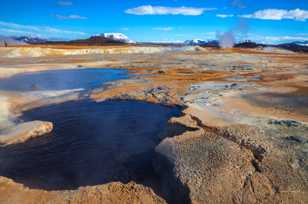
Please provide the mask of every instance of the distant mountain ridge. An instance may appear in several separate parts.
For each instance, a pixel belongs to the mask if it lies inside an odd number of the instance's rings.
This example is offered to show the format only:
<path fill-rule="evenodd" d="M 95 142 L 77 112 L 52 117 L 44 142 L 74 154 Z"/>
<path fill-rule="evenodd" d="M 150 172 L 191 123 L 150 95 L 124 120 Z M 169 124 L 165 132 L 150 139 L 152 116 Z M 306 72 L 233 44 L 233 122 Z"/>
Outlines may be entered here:
<path fill-rule="evenodd" d="M 200 39 L 195 39 L 191 40 L 187 40 L 183 43 L 186 45 L 195 46 L 199 46 L 214 47 L 219 47 L 219 42 L 216 40 L 207 41 Z"/>
<path fill-rule="evenodd" d="M 68 41 L 60 40 L 54 40 L 54 41 L 41 38 L 37 37 L 27 36 L 0 36 L 0 46 L 4 46 L 5 44 L 9 45 L 16 45 L 39 44 L 53 44 L 76 45 L 115 45 L 135 43 L 131 40 L 125 35 L 121 33 L 104 33 L 92 36 L 88 38 L 84 39 L 80 39 Z M 239 42 L 234 44 L 234 48 L 257 48 L 274 47 L 292 51 L 295 52 L 308 52 L 308 41 L 294 41 L 294 42 L 278 44 L 274 45 L 257 43 L 252 41 L 247 41 Z M 136 43 L 139 44 L 155 44 L 175 46 L 185 45 L 192 46 L 196 46 L 209 47 L 220 48 L 218 40 L 207 41 L 200 39 L 193 39 L 191 40 L 187 40 L 182 43 Z"/>
<path fill-rule="evenodd" d="M 193 39 L 191 40 L 187 40 L 183 43 L 187 45 L 193 45 L 191 46 L 198 45 L 204 45 L 208 42 L 201 39 Z"/>
<path fill-rule="evenodd" d="M 12 37 L 4 36 L 0 36 L 0 46 L 4 46 L 5 44 L 10 45 L 23 45 L 28 44 L 22 41 L 16 40 Z"/>
<path fill-rule="evenodd" d="M 308 52 L 308 47 L 307 45 L 303 45 L 293 42 L 291 43 L 286 43 L 277 45 L 275 46 L 283 49 L 290 50 L 294 52 L 306 52 L 304 53 Z"/>
<path fill-rule="evenodd" d="M 19 37 L 11 37 L 14 39 L 18 41 L 30 44 L 39 44 L 47 42 L 49 40 L 37 37 L 21 36 Z"/>
<path fill-rule="evenodd" d="M 287 43 L 277 44 L 275 45 L 258 43 L 248 40 L 246 41 L 235 43 L 233 47 L 236 48 L 253 48 L 251 49 L 257 48 L 274 47 L 291 51 L 296 52 L 308 52 L 308 41 L 298 41 Z M 210 41 L 206 41 L 198 39 L 193 39 L 195 40 L 187 40 L 183 43 L 186 45 L 194 46 L 211 47 L 219 48 L 219 42 L 216 40 Z"/>
<path fill-rule="evenodd" d="M 37 44 L 66 44 L 87 45 L 93 45 L 114 44 L 120 44 L 135 43 L 131 40 L 125 35 L 121 33 L 102 33 L 104 34 L 96 35 L 92 36 L 86 39 L 80 39 L 68 41 L 60 40 L 49 40 L 37 37 L 25 36 L 0 36 L 0 46 L 4 46 L 5 44 L 10 45 L 16 45 Z"/>
<path fill-rule="evenodd" d="M 103 34 L 95 35 L 85 39 L 80 39 L 68 41 L 50 41 L 46 43 L 55 44 L 59 44 L 78 45 L 101 45 L 120 44 L 124 44 L 135 43 L 131 40 L 125 35 L 121 33 L 101 33 Z"/>
<path fill-rule="evenodd" d="M 308 46 L 308 40 L 306 41 L 298 41 L 292 42 L 295 44 L 303 46 Z"/>
<path fill-rule="evenodd" d="M 23 36 L 0 36 L 0 45 L 4 46 L 6 42 L 7 45 L 20 45 L 33 44 L 37 44 L 46 43 L 47 41 L 46 39 L 38 38 L 40 37 Z"/>

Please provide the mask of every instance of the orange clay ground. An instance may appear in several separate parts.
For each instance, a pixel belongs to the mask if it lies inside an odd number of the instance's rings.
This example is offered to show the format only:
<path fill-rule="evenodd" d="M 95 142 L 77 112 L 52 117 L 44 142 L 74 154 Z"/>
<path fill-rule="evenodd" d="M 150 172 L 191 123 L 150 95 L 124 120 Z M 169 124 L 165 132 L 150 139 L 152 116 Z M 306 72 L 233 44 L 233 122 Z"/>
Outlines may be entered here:
<path fill-rule="evenodd" d="M 129 79 L 112 82 L 107 87 L 90 92 L 87 97 L 97 101 L 112 99 L 128 99 L 141 100 L 169 105 L 179 105 L 185 107 L 184 116 L 170 119 L 171 124 L 179 123 L 192 129 L 178 136 L 163 140 L 156 148 L 156 153 L 168 163 L 165 169 L 159 169 L 158 174 L 165 180 L 163 188 L 167 189 L 171 200 L 178 202 L 203 203 L 308 203 L 308 55 L 277 50 L 271 52 L 260 49 L 214 49 L 187 47 L 179 49 L 158 46 L 90 47 L 45 45 L 47 46 L 31 46 L 0 48 L 0 79 L 22 73 L 56 69 L 70 69 L 87 67 L 96 68 L 118 68 L 127 69 L 131 75 Z M 49 192 L 29 189 L 7 178 L 0 177 L 0 203 L 162 203 L 166 201 L 150 189 L 141 185 L 112 183 L 89 187 L 71 191 L 53 191 Z M 3 127 L 16 125 L 13 120 L 25 110 L 44 105 L 80 99 L 80 95 L 74 93 L 49 97 L 49 94 L 26 95 L 18 92 L 0 91 L 0 121 Z M 183 194 L 185 199 L 176 200 L 179 194 Z M 176 178 L 177 183 L 172 183 L 169 178 Z"/>

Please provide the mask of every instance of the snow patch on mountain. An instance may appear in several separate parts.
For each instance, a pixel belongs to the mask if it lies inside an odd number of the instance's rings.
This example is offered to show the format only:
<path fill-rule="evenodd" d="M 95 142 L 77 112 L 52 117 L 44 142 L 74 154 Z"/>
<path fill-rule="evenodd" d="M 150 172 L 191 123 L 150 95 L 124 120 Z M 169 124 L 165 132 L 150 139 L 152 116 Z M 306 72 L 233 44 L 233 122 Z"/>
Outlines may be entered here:
<path fill-rule="evenodd" d="M 22 36 L 18 37 L 11 37 L 14 39 L 18 41 L 30 44 L 35 44 L 46 43 L 47 41 L 47 39 L 40 38 L 38 37 L 25 36 Z"/>
<path fill-rule="evenodd" d="M 203 45 L 207 43 L 207 42 L 201 39 L 193 39 L 191 40 L 186 40 L 184 43 L 184 44 L 189 45 Z"/>
<path fill-rule="evenodd" d="M 113 41 L 117 41 L 125 43 L 133 43 L 133 41 L 131 40 L 125 35 L 121 33 L 104 33 L 100 35 L 100 36 Z"/>

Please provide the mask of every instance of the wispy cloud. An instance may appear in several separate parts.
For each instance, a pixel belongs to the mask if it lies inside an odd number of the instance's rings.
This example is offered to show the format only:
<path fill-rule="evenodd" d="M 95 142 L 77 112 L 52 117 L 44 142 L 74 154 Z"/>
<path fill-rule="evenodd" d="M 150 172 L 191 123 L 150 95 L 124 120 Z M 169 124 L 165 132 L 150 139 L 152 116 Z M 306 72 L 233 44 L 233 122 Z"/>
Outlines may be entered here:
<path fill-rule="evenodd" d="M 216 16 L 220 18 L 227 18 L 232 17 L 235 15 L 231 14 L 217 14 Z"/>
<path fill-rule="evenodd" d="M 74 2 L 70 1 L 61 0 L 56 3 L 60 6 L 71 6 L 74 4 L 72 3 Z"/>
<path fill-rule="evenodd" d="M 9 22 L 0 21 L 0 28 L 1 26 L 0 32 L 3 34 L 7 34 L 9 33 L 23 35 L 29 35 L 43 37 L 57 37 L 62 36 L 60 37 L 67 36 L 68 39 L 72 36 L 79 36 L 86 35 L 86 33 L 78 31 L 75 31 L 60 29 L 48 26 L 40 26 L 26 25 Z"/>
<path fill-rule="evenodd" d="M 258 19 L 267 20 L 278 20 L 289 19 L 293 20 L 306 21 L 304 20 L 308 19 L 308 12 L 307 10 L 297 9 L 292 10 L 278 9 L 263 9 L 265 10 L 260 10 L 253 13 L 252 14 L 242 15 L 239 17 L 248 18 Z"/>
<path fill-rule="evenodd" d="M 193 16 L 197 16 L 201 15 L 206 11 L 215 10 L 215 8 L 206 8 L 186 7 L 169 7 L 159 6 L 143 5 L 145 6 L 140 6 L 135 8 L 127 9 L 125 12 L 125 13 L 135 15 L 178 15 Z"/>
<path fill-rule="evenodd" d="M 168 32 L 173 30 L 175 28 L 171 27 L 157 27 L 153 28 L 153 30 L 162 31 Z"/>
<path fill-rule="evenodd" d="M 24 31 L 13 29 L 1 28 L 0 31 L 0 33 L 8 33 L 12 35 L 19 35 L 20 34 L 21 35 L 30 34 L 32 33 L 28 33 Z"/>
<path fill-rule="evenodd" d="M 54 16 L 58 19 L 63 20 L 84 20 L 88 19 L 87 17 L 73 14 L 71 15 L 61 15 L 57 14 Z"/>
<path fill-rule="evenodd" d="M 41 30 L 38 27 L 29 25 L 24 25 L 8 22 L 6 22 L 0 21 L 0 26 L 4 28 L 14 29 L 27 30 L 35 31 L 39 32 Z"/>

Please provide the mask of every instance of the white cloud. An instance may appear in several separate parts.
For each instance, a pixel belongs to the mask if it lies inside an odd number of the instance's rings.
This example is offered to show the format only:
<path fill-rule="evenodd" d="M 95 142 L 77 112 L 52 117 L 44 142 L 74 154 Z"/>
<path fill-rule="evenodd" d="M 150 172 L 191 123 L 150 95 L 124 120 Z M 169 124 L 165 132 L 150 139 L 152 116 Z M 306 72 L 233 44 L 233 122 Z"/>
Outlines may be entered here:
<path fill-rule="evenodd" d="M 292 10 L 278 9 L 267 9 L 263 10 L 260 10 L 253 13 L 254 14 L 241 15 L 241 17 L 248 18 L 260 19 L 265 20 L 277 20 L 290 19 L 294 20 L 305 21 L 307 18 L 308 20 L 308 11 L 306 10 L 296 9 Z"/>
<path fill-rule="evenodd" d="M 12 29 L 16 29 L 27 30 L 38 31 L 39 33 L 40 29 L 39 28 L 34 26 L 28 25 L 24 25 L 8 22 L 6 22 L 0 21 L 0 26 L 3 27 L 9 28 Z"/>
<path fill-rule="evenodd" d="M 217 14 L 216 17 L 223 18 L 233 17 L 235 15 L 231 14 Z"/>
<path fill-rule="evenodd" d="M 19 30 L 13 29 L 1 28 L 0 31 L 0 33 L 10 33 L 16 35 L 14 34 L 19 34 L 23 35 L 27 33 L 26 32 Z"/>
<path fill-rule="evenodd" d="M 171 27 L 157 27 L 153 28 L 153 30 L 162 31 L 168 32 L 173 30 L 175 28 Z"/>
<path fill-rule="evenodd" d="M 71 6 L 74 4 L 70 1 L 61 0 L 56 3 L 60 6 Z"/>
<path fill-rule="evenodd" d="M 7 33 L 13 33 L 21 35 L 27 35 L 43 37 L 59 37 L 59 36 L 63 37 L 63 35 L 67 35 L 68 38 L 72 36 L 77 36 L 86 35 L 86 33 L 77 31 L 65 30 L 52 27 L 48 26 L 41 26 L 25 25 L 8 22 L 6 22 L 0 21 L 0 27 L 1 27 L 0 31 L 3 35 L 3 33 L 9 34 Z"/>
<path fill-rule="evenodd" d="M 167 7 L 159 6 L 143 5 L 145 6 L 140 6 L 135 8 L 127 9 L 125 12 L 125 13 L 135 15 L 178 15 L 193 16 L 197 16 L 202 15 L 205 11 L 216 10 L 213 8 L 205 8 L 185 7 Z"/>
<path fill-rule="evenodd" d="M 53 34 L 51 33 L 58 34 L 69 34 L 80 35 L 84 35 L 87 33 L 75 31 L 65 30 L 55 28 L 46 26 L 47 27 L 41 27 L 43 28 L 45 32 L 49 33 Z"/>
<path fill-rule="evenodd" d="M 82 16 L 73 14 L 71 15 L 61 15 L 57 14 L 55 15 L 57 19 L 64 20 L 84 20 L 89 18 Z"/>

